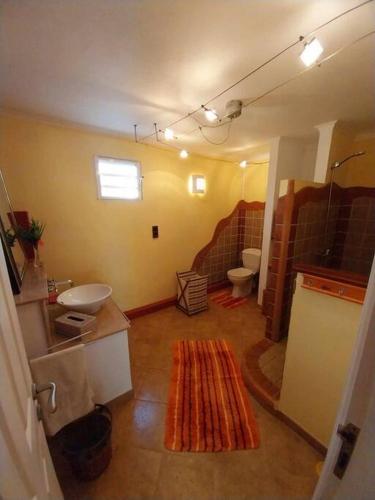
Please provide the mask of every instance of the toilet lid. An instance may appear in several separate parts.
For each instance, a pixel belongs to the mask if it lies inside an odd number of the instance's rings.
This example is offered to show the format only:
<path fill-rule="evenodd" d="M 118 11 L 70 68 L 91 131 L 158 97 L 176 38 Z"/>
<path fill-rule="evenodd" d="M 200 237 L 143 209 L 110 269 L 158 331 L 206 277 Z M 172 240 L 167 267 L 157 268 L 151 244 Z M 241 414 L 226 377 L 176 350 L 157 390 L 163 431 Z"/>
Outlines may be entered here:
<path fill-rule="evenodd" d="M 253 274 L 254 274 L 252 270 L 245 268 L 241 267 L 239 268 L 233 269 L 227 272 L 231 275 L 231 276 L 241 278 L 249 277 Z"/>

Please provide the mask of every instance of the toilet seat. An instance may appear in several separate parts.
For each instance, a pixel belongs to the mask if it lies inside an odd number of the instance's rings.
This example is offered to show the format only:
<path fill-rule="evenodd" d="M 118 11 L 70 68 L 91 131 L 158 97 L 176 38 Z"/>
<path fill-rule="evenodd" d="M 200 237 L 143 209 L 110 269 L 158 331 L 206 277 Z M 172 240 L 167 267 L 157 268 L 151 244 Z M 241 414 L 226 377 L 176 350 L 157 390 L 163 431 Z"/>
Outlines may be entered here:
<path fill-rule="evenodd" d="M 250 277 L 255 274 L 252 270 L 242 267 L 238 268 L 237 268 L 229 270 L 227 274 L 229 275 L 227 276 L 231 276 L 234 278 L 246 279 Z"/>

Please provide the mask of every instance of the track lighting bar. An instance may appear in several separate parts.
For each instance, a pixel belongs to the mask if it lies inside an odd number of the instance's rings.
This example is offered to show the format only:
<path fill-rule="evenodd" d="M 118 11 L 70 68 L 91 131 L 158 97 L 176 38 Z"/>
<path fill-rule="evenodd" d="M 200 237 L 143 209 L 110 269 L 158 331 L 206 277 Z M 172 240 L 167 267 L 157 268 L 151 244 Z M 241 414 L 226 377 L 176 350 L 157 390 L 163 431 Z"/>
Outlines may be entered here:
<path fill-rule="evenodd" d="M 201 109 L 202 107 L 206 109 L 210 103 L 223 95 L 266 66 L 297 45 L 301 43 L 301 40 L 308 39 L 318 31 L 340 18 L 374 1 L 375 0 L 365 0 L 365 1 L 351 8 L 344 11 L 318 26 L 313 30 L 307 34 L 299 38 L 295 41 L 291 43 L 286 47 L 249 72 L 241 78 L 211 98 L 204 104 L 198 108 L 186 114 L 180 118 L 172 122 L 168 127 L 171 127 L 191 117 Z M 141 138 L 140 140 L 143 141 L 156 135 L 155 132 Z"/>

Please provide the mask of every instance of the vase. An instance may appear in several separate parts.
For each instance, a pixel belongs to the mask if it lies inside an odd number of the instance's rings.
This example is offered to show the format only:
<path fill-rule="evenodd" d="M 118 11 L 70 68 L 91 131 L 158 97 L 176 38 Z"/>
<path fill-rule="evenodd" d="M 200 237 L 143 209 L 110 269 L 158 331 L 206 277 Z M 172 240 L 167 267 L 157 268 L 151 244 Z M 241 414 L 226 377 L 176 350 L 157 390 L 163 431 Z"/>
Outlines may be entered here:
<path fill-rule="evenodd" d="M 34 259 L 33 264 L 34 268 L 39 268 L 41 264 L 40 259 L 38 245 L 39 241 L 37 244 L 33 246 L 34 252 Z"/>

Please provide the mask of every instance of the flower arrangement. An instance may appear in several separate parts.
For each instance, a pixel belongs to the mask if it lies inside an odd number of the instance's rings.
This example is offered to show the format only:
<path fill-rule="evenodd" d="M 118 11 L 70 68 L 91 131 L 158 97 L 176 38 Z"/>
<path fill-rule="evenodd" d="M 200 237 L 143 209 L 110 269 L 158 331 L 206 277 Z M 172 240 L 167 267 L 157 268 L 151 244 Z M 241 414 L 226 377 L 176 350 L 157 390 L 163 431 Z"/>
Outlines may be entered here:
<path fill-rule="evenodd" d="M 14 247 L 15 241 L 17 237 L 17 236 L 13 229 L 6 229 L 5 234 L 5 238 L 8 246 L 10 247 Z"/>
<path fill-rule="evenodd" d="M 45 224 L 40 221 L 36 220 L 32 218 L 28 228 L 22 228 L 18 227 L 17 234 L 22 240 L 29 242 L 33 246 L 34 252 L 34 266 L 37 267 L 40 265 L 38 248 L 40 243 L 42 243 L 41 239 L 45 228 Z"/>

